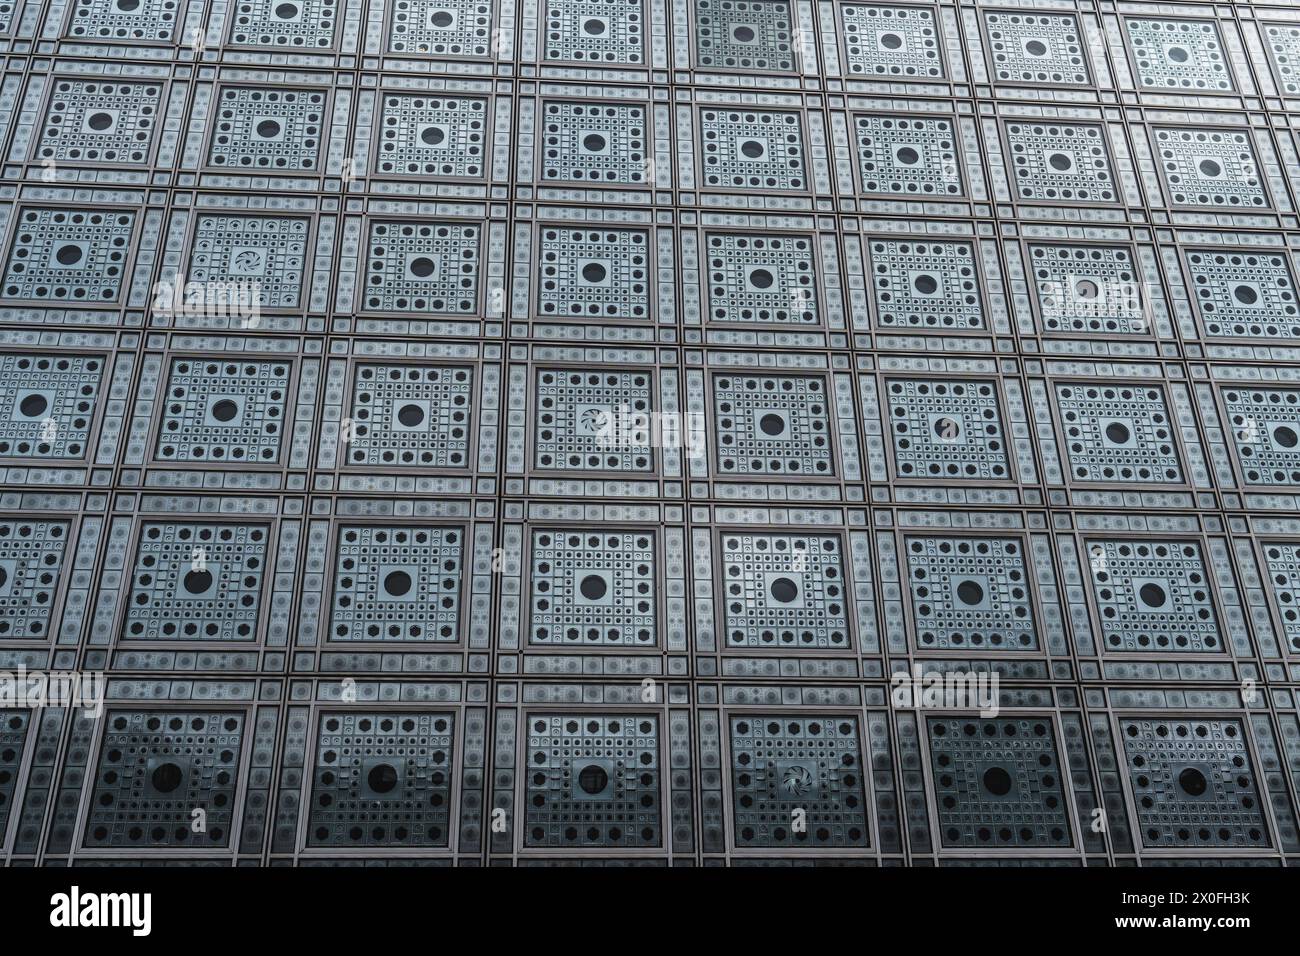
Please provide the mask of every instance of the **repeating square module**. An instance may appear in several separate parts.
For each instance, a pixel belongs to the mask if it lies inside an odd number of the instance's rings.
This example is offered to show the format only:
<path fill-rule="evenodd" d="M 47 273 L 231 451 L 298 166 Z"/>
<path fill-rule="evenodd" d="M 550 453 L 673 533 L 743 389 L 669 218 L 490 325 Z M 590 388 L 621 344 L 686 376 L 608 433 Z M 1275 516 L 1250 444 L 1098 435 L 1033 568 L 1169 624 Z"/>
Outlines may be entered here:
<path fill-rule="evenodd" d="M 653 715 L 577 714 L 527 715 L 525 841 L 526 847 L 653 847 L 662 844 L 662 804 L 659 750 L 659 718 Z"/>
<path fill-rule="evenodd" d="M 1030 84 L 1045 83 L 1079 85 L 1089 83 L 1090 77 L 1078 22 L 1073 15 L 1041 14 L 1007 12 L 986 12 L 984 18 L 995 75 L 1000 81 Z"/>
<path fill-rule="evenodd" d="M 348 465 L 383 468 L 401 466 L 465 469 L 469 460 L 469 429 L 473 398 L 473 372 L 469 368 L 450 366 L 364 364 L 357 368 L 353 388 L 347 458 Z"/>
<path fill-rule="evenodd" d="M 1063 782 L 1064 777 L 1050 717 L 1013 717 L 997 719 L 928 717 L 927 721 L 931 767 L 942 845 L 955 848 L 995 847 L 1022 848 L 1070 846 L 1071 840 Z"/>
<path fill-rule="evenodd" d="M 606 529 L 538 529 L 532 534 L 530 643 L 575 647 L 590 646 L 651 647 L 657 645 L 656 577 L 657 564 L 655 534 L 649 531 Z"/>
<path fill-rule="evenodd" d="M 861 738 L 858 719 L 849 715 L 812 715 L 804 713 L 774 713 L 733 716 L 730 721 L 731 776 L 735 842 L 739 848 L 814 847 L 819 848 L 866 847 L 869 843 Z M 805 810 L 806 828 L 792 826 L 795 809 Z"/>
<path fill-rule="evenodd" d="M 441 222 L 373 222 L 369 230 L 366 281 L 365 308 L 369 311 L 420 313 L 468 314 L 476 311 L 481 228 L 476 224 Z"/>
<path fill-rule="evenodd" d="M 0 710 L 0 832 L 8 833 L 8 823 L 24 759 L 31 717 L 30 710 Z"/>
<path fill-rule="evenodd" d="M 210 165 L 223 168 L 266 171 L 299 172 L 317 169 L 324 125 L 327 94 L 321 91 L 275 87 L 251 88 L 228 87 L 221 90 L 212 108 L 215 114 L 212 139 L 208 159 Z"/>
<path fill-rule="evenodd" d="M 83 458 L 87 455 L 92 424 L 100 391 L 105 360 L 99 356 L 0 353 L 0 459 L 21 458 L 40 459 Z"/>
<path fill-rule="evenodd" d="M 634 229 L 608 230 L 545 228 L 539 233 L 540 261 L 538 288 L 538 312 L 545 317 L 557 317 L 649 319 L 650 242 L 648 232 Z"/>
<path fill-rule="evenodd" d="M 333 43 L 337 12 L 335 0 L 238 0 L 234 5 L 230 37 L 233 44 L 308 51 L 329 49 Z"/>
<path fill-rule="evenodd" d="M 1288 95 L 1300 95 L 1300 25 L 1280 24 L 1269 24 L 1264 26 L 1264 33 L 1280 78 L 1282 89 Z"/>
<path fill-rule="evenodd" d="M 1246 483 L 1253 485 L 1300 485 L 1300 388 L 1223 388 L 1221 395 L 1238 460 Z"/>
<path fill-rule="evenodd" d="M 563 60 L 602 64 L 641 64 L 644 59 L 644 21 L 643 0 L 546 0 L 545 57 L 549 60 Z"/>
<path fill-rule="evenodd" d="M 225 462 L 251 465 L 277 462 L 284 433 L 285 412 L 292 366 L 286 362 L 242 361 L 206 361 L 200 358 L 173 359 L 166 385 L 156 451 L 158 460 L 182 462 Z"/>
<path fill-rule="evenodd" d="M 1103 643 L 1108 650 L 1130 652 L 1220 652 L 1225 649 L 1211 595 L 1212 587 L 1205 569 L 1201 547 L 1197 542 L 1170 540 L 1101 540 L 1088 542 L 1087 548 L 1093 597 L 1100 617 Z"/>
<path fill-rule="evenodd" d="M 450 713 L 415 711 L 327 712 L 319 717 L 307 844 L 320 847 L 446 847 L 449 841 L 455 717 Z"/>
<path fill-rule="evenodd" d="M 1241 721 L 1233 719 L 1208 719 L 1172 717 L 1122 719 L 1120 732 L 1143 845 L 1153 847 L 1213 847 L 1230 848 L 1267 847 L 1271 843 L 1258 789 L 1258 783 Z"/>
<path fill-rule="evenodd" d="M 29 207 L 21 210 L 11 243 L 4 278 L 4 298 L 56 301 L 69 303 L 102 304 L 116 301 L 120 291 L 125 263 L 136 219 L 134 211 L 84 212 L 70 209 Z"/>
<path fill-rule="evenodd" d="M 905 539 L 908 581 L 919 649 L 1000 651 L 1033 650 L 1039 648 L 1021 540 L 1007 538 L 913 536 Z"/>
<path fill-rule="evenodd" d="M 1018 195 L 1026 201 L 1115 202 L 1118 197 L 1102 127 L 1097 125 L 1011 122 L 1006 126 L 1011 156 L 1013 178 Z"/>
<path fill-rule="evenodd" d="M 233 819 L 245 725 L 245 714 L 204 710 L 112 710 L 106 717 L 85 832 L 85 846 L 123 848 L 144 847 L 204 848 L 228 846 Z M 202 808 L 206 826 L 195 829 L 193 809 Z"/>
<path fill-rule="evenodd" d="M 1217 26 L 1212 21 L 1125 19 L 1125 27 L 1140 82 L 1147 89 L 1180 92 L 1230 92 L 1233 88 Z"/>
<path fill-rule="evenodd" d="M 50 635 L 50 625 L 58 587 L 65 563 L 70 524 L 65 520 L 34 519 L 0 516 L 0 640 L 46 640 Z"/>
<path fill-rule="evenodd" d="M 830 476 L 835 474 L 826 383 L 822 377 L 778 376 L 741 374 L 715 376 L 713 382 L 714 419 L 718 466 L 722 475 L 783 475 Z"/>
<path fill-rule="evenodd" d="M 969 381 L 894 379 L 886 382 L 887 403 L 895 470 L 899 478 L 1002 480 L 1011 478 L 996 386 L 992 381 Z"/>
<path fill-rule="evenodd" d="M 647 179 L 648 164 L 646 111 L 644 107 L 589 103 L 549 102 L 543 104 L 542 153 L 542 176 L 544 180 L 627 185 L 644 184 Z"/>
<path fill-rule="evenodd" d="M 807 649 L 848 649 L 851 645 L 847 621 L 846 592 L 842 540 L 834 535 L 758 533 L 723 533 L 720 544 L 727 646 L 732 648 Z"/>
<path fill-rule="evenodd" d="M 163 87 L 156 83 L 129 83 L 66 79 L 54 79 L 36 154 L 39 160 L 75 164 L 140 164 L 147 161 L 157 121 Z"/>
<path fill-rule="evenodd" d="M 385 174 L 477 178 L 484 176 L 489 116 L 487 99 L 475 97 L 385 94 L 378 149 L 377 170 Z"/>
<path fill-rule="evenodd" d="M 1155 128 L 1153 132 L 1164 177 L 1171 201 L 1174 205 L 1250 209 L 1267 208 L 1269 202 L 1249 134 L 1243 131 L 1221 130 L 1210 131 L 1173 128 Z"/>
<path fill-rule="evenodd" d="M 699 66 L 710 68 L 791 72 L 795 67 L 793 40 L 792 6 L 787 0 L 695 0 L 694 32 Z"/>
<path fill-rule="evenodd" d="M 1055 394 L 1062 421 L 1072 476 L 1081 481 L 1108 482 L 1177 483 L 1183 479 L 1163 389 L 1153 386 L 1099 386 L 1071 383 L 1056 385 Z"/>
<path fill-rule="evenodd" d="M 446 57 L 487 57 L 491 52 L 492 4 L 486 0 L 394 0 L 389 26 L 388 50 L 392 53 Z"/>
<path fill-rule="evenodd" d="M 455 642 L 459 639 L 464 533 L 463 528 L 382 525 L 370 526 L 348 525 L 339 531 L 329 640 L 341 642 Z"/>
<path fill-rule="evenodd" d="M 537 373 L 535 397 L 535 466 L 540 469 L 640 472 L 654 471 L 654 456 L 650 445 L 649 416 L 653 408 L 651 378 L 647 372 L 603 370 L 542 369 Z"/>
<path fill-rule="evenodd" d="M 147 41 L 167 41 L 172 39 L 175 33 L 179 0 L 78 0 L 73 5 L 73 11 L 67 27 L 68 36 L 82 40 Z"/>
<path fill-rule="evenodd" d="M 1206 335 L 1263 338 L 1291 339 L 1300 338 L 1300 313 L 1294 281 L 1285 252 L 1244 252 L 1237 250 L 1191 250 L 1186 256 L 1191 278 L 1191 289 Z"/>
<path fill-rule="evenodd" d="M 851 75 L 871 77 L 895 77 L 905 79 L 935 79 L 943 77 L 945 72 L 933 10 L 923 7 L 871 5 L 839 5 L 848 70 Z"/>
<path fill-rule="evenodd" d="M 188 303 L 197 304 L 234 300 L 232 296 L 247 295 L 247 300 L 268 308 L 299 308 L 306 267 L 310 221 L 302 217 L 250 216 L 211 213 L 196 215 L 186 288 L 182 291 Z"/>
<path fill-rule="evenodd" d="M 700 114 L 705 185 L 721 187 L 760 188 L 804 191 L 806 187 L 803 137 L 799 114 L 791 112 L 717 110 L 705 109 Z"/>
<path fill-rule="evenodd" d="M 950 120 L 881 116 L 857 116 L 854 120 L 862 185 L 865 192 L 904 196 L 931 197 L 960 196 L 963 190 L 953 125 Z"/>
<path fill-rule="evenodd" d="M 1142 290 L 1132 252 L 1127 248 L 1102 246 L 1032 245 L 1029 250 L 1035 290 L 1043 325 L 1046 331 L 1103 334 L 1139 334 L 1149 331 Z"/>
<path fill-rule="evenodd" d="M 260 524 L 234 524 L 203 522 L 156 521 L 144 523 L 139 530 L 122 637 L 128 640 L 159 640 L 248 641 L 255 637 L 269 542 L 269 526 Z"/>
<path fill-rule="evenodd" d="M 975 330 L 985 328 L 973 249 L 970 243 L 886 240 L 871 240 L 870 249 L 876 321 L 879 326 L 944 330 Z"/>
<path fill-rule="evenodd" d="M 1285 643 L 1293 653 L 1300 653 L 1300 543 L 1268 541 L 1262 547 L 1271 593 L 1280 616 Z"/>
<path fill-rule="evenodd" d="M 707 236 L 709 316 L 712 321 L 779 323 L 818 325 L 820 320 L 817 298 L 813 240 L 806 236 L 711 234 Z"/>

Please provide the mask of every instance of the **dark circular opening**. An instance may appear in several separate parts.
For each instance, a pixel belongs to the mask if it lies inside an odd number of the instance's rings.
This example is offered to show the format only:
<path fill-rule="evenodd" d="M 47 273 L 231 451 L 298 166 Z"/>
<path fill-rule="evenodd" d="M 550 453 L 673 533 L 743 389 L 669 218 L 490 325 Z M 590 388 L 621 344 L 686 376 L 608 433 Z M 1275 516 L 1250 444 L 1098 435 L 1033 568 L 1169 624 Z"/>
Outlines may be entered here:
<path fill-rule="evenodd" d="M 938 288 L 938 282 L 935 277 L 927 274 L 922 274 L 915 278 L 913 284 L 917 292 L 923 294 L 933 294 Z"/>
<path fill-rule="evenodd" d="M 762 432 L 770 436 L 780 435 L 785 430 L 785 421 L 778 413 L 766 413 L 760 418 L 759 425 Z"/>
<path fill-rule="evenodd" d="M 1161 587 L 1153 583 L 1144 583 L 1139 590 L 1139 598 L 1146 605 L 1150 607 L 1157 608 L 1163 606 L 1166 600 L 1166 591 Z"/>
<path fill-rule="evenodd" d="M 440 127 L 430 126 L 423 130 L 421 134 L 421 139 L 426 145 L 435 146 L 439 145 L 445 140 L 445 134 Z"/>
<path fill-rule="evenodd" d="M 582 768 L 578 776 L 578 785 L 581 790 L 590 795 L 595 795 L 603 792 L 608 785 L 609 778 L 607 773 L 602 767 L 595 765 L 589 765 Z"/>
<path fill-rule="evenodd" d="M 1218 177 L 1222 172 L 1222 167 L 1218 162 L 1210 159 L 1204 159 L 1199 162 L 1198 167 L 1200 171 L 1204 176 L 1211 177 Z"/>
<path fill-rule="evenodd" d="M 432 16 L 430 21 L 433 26 L 443 28 L 450 26 L 454 21 L 453 15 L 447 11 L 437 11 Z"/>
<path fill-rule="evenodd" d="M 57 251 L 56 258 L 59 263 L 66 266 L 70 266 L 75 264 L 81 260 L 83 253 L 79 246 L 69 244 L 61 247 Z"/>
<path fill-rule="evenodd" d="M 750 282 L 755 288 L 765 289 L 769 287 L 773 284 L 774 280 L 773 274 L 769 271 L 765 269 L 755 269 L 750 274 Z"/>
<path fill-rule="evenodd" d="M 596 152 L 600 152 L 606 148 L 607 142 L 604 136 L 594 133 L 590 133 L 583 137 L 583 146 L 587 151 Z"/>
<path fill-rule="evenodd" d="M 257 124 L 256 131 L 261 138 L 272 138 L 280 134 L 281 127 L 279 122 L 271 119 L 264 119 Z"/>
<path fill-rule="evenodd" d="M 289 3 L 281 3 L 276 5 L 275 10 L 275 14 L 278 18 L 286 20 L 292 19 L 298 15 L 300 9 L 295 4 Z"/>
<path fill-rule="evenodd" d="M 591 574 L 584 577 L 580 583 L 580 593 L 588 600 L 599 600 L 607 593 L 607 585 L 605 580 L 601 575 Z"/>
<path fill-rule="evenodd" d="M 973 606 L 981 603 L 984 597 L 984 589 L 978 582 L 971 580 L 964 580 L 959 583 L 956 590 L 958 598 L 965 604 Z"/>
<path fill-rule="evenodd" d="M 135 11 L 139 6 L 139 0 L 118 0 L 116 5 L 118 9 L 127 12 Z"/>
<path fill-rule="evenodd" d="M 1292 427 L 1282 425 L 1275 428 L 1273 432 L 1273 438 L 1275 443 L 1280 446 L 1286 448 L 1291 448 L 1296 446 L 1298 438 L 1297 433 Z"/>
<path fill-rule="evenodd" d="M 950 440 L 958 437 L 960 433 L 960 423 L 954 419 L 947 417 L 943 417 L 938 419 L 934 422 L 933 429 L 938 438 Z"/>
<path fill-rule="evenodd" d="M 1073 167 L 1073 160 L 1068 154 L 1060 153 L 1055 153 L 1050 156 L 1049 161 L 1052 168 L 1058 171 L 1067 171 Z"/>
<path fill-rule="evenodd" d="M 1247 305 L 1254 305 L 1258 300 L 1258 294 L 1255 289 L 1247 285 L 1239 285 L 1234 290 L 1234 296 L 1238 302 Z"/>
<path fill-rule="evenodd" d="M 1188 794 L 1192 796 L 1199 796 L 1205 793 L 1208 787 L 1208 781 L 1204 774 L 1198 769 L 1189 767 L 1182 770 L 1178 777 L 1179 786 Z"/>
<path fill-rule="evenodd" d="M 419 278 L 426 278 L 433 274 L 435 266 L 433 260 L 427 257 L 420 257 L 411 261 L 409 269 L 413 275 Z"/>
<path fill-rule="evenodd" d="M 752 42 L 755 37 L 755 31 L 749 26 L 741 25 L 734 28 L 733 35 L 738 42 Z"/>
<path fill-rule="evenodd" d="M 912 147 L 908 146 L 904 146 L 897 151 L 896 156 L 899 162 L 906 165 L 912 165 L 918 162 L 920 158 L 919 153 Z"/>
<path fill-rule="evenodd" d="M 174 791 L 179 787 L 183 779 L 183 773 L 180 767 L 174 763 L 162 763 L 154 769 L 151 775 L 151 784 L 156 791 L 165 793 Z"/>
<path fill-rule="evenodd" d="M 1077 282 L 1075 287 L 1076 295 L 1082 299 L 1093 299 L 1097 298 L 1100 290 L 1098 284 L 1094 281 L 1085 279 Z"/>
<path fill-rule="evenodd" d="M 425 414 L 423 409 L 419 405 L 411 404 L 407 404 L 400 408 L 397 416 L 400 423 L 407 427 L 416 427 L 424 421 Z"/>
<path fill-rule="evenodd" d="M 228 422 L 234 419 L 238 413 L 238 406 L 233 400 L 227 399 L 221 399 L 212 406 L 211 414 L 217 420 L 223 422 Z"/>
<path fill-rule="evenodd" d="M 1106 436 L 1112 443 L 1119 444 L 1124 444 L 1130 439 L 1130 432 L 1128 427 L 1121 423 L 1117 422 L 1111 422 L 1106 426 L 1105 431 Z"/>
<path fill-rule="evenodd" d="M 386 793 L 394 789 L 398 781 L 398 774 L 395 768 L 388 764 L 380 764 L 371 768 L 367 776 L 367 784 L 373 792 Z"/>
<path fill-rule="evenodd" d="M 203 594 L 211 588 L 214 580 L 212 574 L 206 570 L 191 570 L 186 575 L 183 581 L 183 585 L 186 591 L 193 594 Z"/>
<path fill-rule="evenodd" d="M 22 399 L 19 409 L 22 414 L 27 417 L 39 417 L 45 412 L 48 406 L 48 401 L 44 396 L 37 394 L 31 394 Z"/>
<path fill-rule="evenodd" d="M 1038 57 L 1046 55 L 1048 49 L 1045 43 L 1040 40 L 1035 39 L 1026 43 L 1025 50 L 1029 55 Z"/>
<path fill-rule="evenodd" d="M 775 579 L 770 586 L 770 591 L 773 599 L 781 603 L 791 603 L 798 597 L 798 587 L 793 580 L 784 577 Z"/>
<path fill-rule="evenodd" d="M 763 156 L 765 149 L 762 142 L 754 140 L 748 140 L 741 144 L 741 151 L 744 156 L 752 159 L 756 159 Z"/>
<path fill-rule="evenodd" d="M 402 596 L 409 592 L 412 585 L 412 580 L 409 574 L 401 570 L 390 572 L 384 579 L 383 585 L 385 592 L 393 596 Z"/>
<path fill-rule="evenodd" d="M 1189 54 L 1186 49 L 1179 47 L 1171 47 L 1168 51 L 1168 56 L 1171 61 L 1178 63 L 1185 63 L 1189 58 Z"/>
<path fill-rule="evenodd" d="M 603 281 L 607 275 L 607 269 L 601 264 L 592 262 L 583 266 L 582 273 L 584 280 L 590 283 L 597 283 Z"/>
<path fill-rule="evenodd" d="M 584 21 L 583 26 L 584 33 L 595 36 L 603 34 L 606 30 L 606 24 L 601 20 L 593 18 Z"/>
<path fill-rule="evenodd" d="M 880 36 L 880 44 L 887 49 L 896 50 L 903 46 L 903 41 L 902 37 L 894 33 L 887 33 Z"/>
<path fill-rule="evenodd" d="M 89 117 L 87 122 L 89 127 L 93 130 L 98 131 L 103 131 L 108 129 L 112 126 L 113 122 L 112 116 L 105 112 L 96 112 Z"/>
<path fill-rule="evenodd" d="M 983 784 L 987 791 L 997 796 L 1003 796 L 1010 792 L 1012 785 L 1012 778 L 1006 770 L 1000 767 L 991 767 L 986 770 L 983 776 Z"/>

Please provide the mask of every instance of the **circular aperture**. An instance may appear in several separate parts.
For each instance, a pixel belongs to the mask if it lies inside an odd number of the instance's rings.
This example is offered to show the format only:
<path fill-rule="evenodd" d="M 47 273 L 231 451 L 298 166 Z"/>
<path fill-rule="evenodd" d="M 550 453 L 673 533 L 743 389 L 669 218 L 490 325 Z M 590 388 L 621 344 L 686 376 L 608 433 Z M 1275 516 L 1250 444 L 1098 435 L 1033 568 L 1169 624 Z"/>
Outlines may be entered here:
<path fill-rule="evenodd" d="M 589 133 L 583 138 L 582 143 L 585 150 L 592 152 L 601 152 L 607 147 L 607 141 L 605 137 L 596 133 Z"/>
<path fill-rule="evenodd" d="M 1099 295 L 1100 289 L 1097 283 L 1092 280 L 1084 279 L 1078 281 L 1075 286 L 1075 292 L 1077 297 L 1081 299 L 1088 300 L 1096 299 Z"/>
<path fill-rule="evenodd" d="M 916 277 L 913 282 L 913 286 L 918 293 L 925 295 L 929 295 L 935 293 L 938 288 L 938 281 L 934 276 L 927 274 L 923 274 Z"/>
<path fill-rule="evenodd" d="M 181 785 L 184 776 L 180 767 L 174 763 L 162 763 L 154 769 L 150 779 L 153 787 L 157 792 L 168 793 L 174 791 Z"/>
<path fill-rule="evenodd" d="M 433 27 L 444 28 L 451 26 L 454 21 L 453 15 L 447 11 L 436 11 L 431 15 L 430 22 Z"/>
<path fill-rule="evenodd" d="M 196 595 L 205 593 L 212 587 L 214 579 L 210 571 L 194 569 L 188 572 L 183 581 L 183 585 L 186 591 Z"/>
<path fill-rule="evenodd" d="M 1296 446 L 1298 439 L 1297 431 L 1288 426 L 1280 425 L 1275 428 L 1272 434 L 1274 442 L 1279 446 L 1285 448 L 1292 448 Z"/>
<path fill-rule="evenodd" d="M 291 20 L 298 16 L 299 12 L 299 7 L 291 3 L 280 3 L 275 6 L 274 11 L 276 16 L 283 20 Z"/>
<path fill-rule="evenodd" d="M 421 406 L 414 404 L 406 404 L 399 409 L 397 415 L 398 420 L 404 427 L 415 427 L 419 425 L 424 421 L 425 413 Z"/>
<path fill-rule="evenodd" d="M 1222 167 L 1217 161 L 1210 159 L 1203 159 L 1198 164 L 1198 168 L 1202 175 L 1212 178 L 1222 175 Z"/>
<path fill-rule="evenodd" d="M 764 289 L 770 287 L 774 281 L 773 273 L 765 269 L 755 269 L 750 274 L 749 278 L 751 285 L 757 288 Z"/>
<path fill-rule="evenodd" d="M 111 128 L 113 124 L 113 120 L 111 115 L 105 112 L 97 112 L 90 115 L 87 121 L 87 124 L 91 130 L 102 132 Z"/>
<path fill-rule="evenodd" d="M 1173 62 L 1178 63 L 1185 63 L 1189 58 L 1189 54 L 1187 50 L 1181 47 L 1170 47 L 1167 53 L 1168 58 Z"/>
<path fill-rule="evenodd" d="M 906 165 L 914 165 L 920 160 L 920 153 L 914 148 L 909 146 L 905 146 L 898 149 L 896 153 L 896 157 L 899 163 Z"/>
<path fill-rule="evenodd" d="M 1258 293 L 1254 288 L 1248 285 L 1239 285 L 1233 289 L 1234 298 L 1240 303 L 1246 305 L 1254 305 L 1258 300 Z"/>
<path fill-rule="evenodd" d="M 19 405 L 19 410 L 22 415 L 31 418 L 39 417 L 44 414 L 48 407 L 48 401 L 43 395 L 37 394 L 30 394 L 22 399 Z"/>
<path fill-rule="evenodd" d="M 788 578 L 782 577 L 772 581 L 769 590 L 774 600 L 781 603 L 791 603 L 798 597 L 798 586 L 794 581 Z"/>
<path fill-rule="evenodd" d="M 959 421 L 949 417 L 941 417 L 934 422 L 933 429 L 938 438 L 946 440 L 951 440 L 959 437 L 961 430 Z"/>
<path fill-rule="evenodd" d="M 1025 45 L 1025 52 L 1031 56 L 1040 57 L 1047 55 L 1048 50 L 1047 44 L 1040 40 L 1034 39 L 1029 41 Z"/>
<path fill-rule="evenodd" d="M 228 422 L 234 419 L 238 413 L 238 405 L 233 400 L 227 399 L 221 399 L 213 405 L 211 411 L 212 417 L 221 422 Z"/>
<path fill-rule="evenodd" d="M 978 582 L 971 580 L 964 580 L 959 583 L 956 589 L 956 593 L 959 600 L 966 605 L 973 606 L 980 604 L 984 598 L 984 589 Z"/>
<path fill-rule="evenodd" d="M 760 417 L 759 426 L 761 431 L 765 434 L 771 436 L 777 436 L 783 433 L 785 429 L 785 421 L 779 414 L 773 413 L 767 413 Z"/>
<path fill-rule="evenodd" d="M 1128 442 L 1130 438 L 1130 431 L 1127 426 L 1119 422 L 1111 422 L 1105 428 L 1105 434 L 1108 440 L 1115 444 L 1124 444 Z"/>
<path fill-rule="evenodd" d="M 411 575 L 399 570 L 391 572 L 385 576 L 383 584 L 385 592 L 392 596 L 399 597 L 408 593 L 412 585 Z"/>
<path fill-rule="evenodd" d="M 894 50 L 900 49 L 903 45 L 903 40 L 900 35 L 893 33 L 885 33 L 880 36 L 880 43 L 885 49 Z"/>
<path fill-rule="evenodd" d="M 68 266 L 74 265 L 82 259 L 83 252 L 79 246 L 69 244 L 59 248 L 56 253 L 56 259 L 61 265 Z"/>
<path fill-rule="evenodd" d="M 394 789 L 398 781 L 398 773 L 392 765 L 386 763 L 377 765 L 371 768 L 367 775 L 367 784 L 372 791 L 378 793 L 386 793 Z"/>
<path fill-rule="evenodd" d="M 257 124 L 256 131 L 258 136 L 269 139 L 278 136 L 281 131 L 281 126 L 278 121 L 270 119 L 264 119 Z"/>
<path fill-rule="evenodd" d="M 747 140 L 741 144 L 740 151 L 746 157 L 752 159 L 756 159 L 760 158 L 764 155 L 765 149 L 762 142 L 754 140 Z"/>
<path fill-rule="evenodd" d="M 420 257 L 411 261 L 409 268 L 411 273 L 418 278 L 426 278 L 432 275 L 435 268 L 435 264 L 433 260 L 427 257 Z"/>
<path fill-rule="evenodd" d="M 605 267 L 599 263 L 589 262 L 583 266 L 581 274 L 584 280 L 589 283 L 598 283 L 604 281 L 607 275 L 607 271 Z"/>
<path fill-rule="evenodd" d="M 590 795 L 596 795 L 601 793 L 607 788 L 609 780 L 608 774 L 602 767 L 595 765 L 587 765 L 578 773 L 578 786 L 584 792 Z"/>
<path fill-rule="evenodd" d="M 601 575 L 595 574 L 589 574 L 582 579 L 579 586 L 581 594 L 585 599 L 593 601 L 603 598 L 607 591 L 607 583 Z"/>
<path fill-rule="evenodd" d="M 1208 788 L 1208 781 L 1204 774 L 1198 769 L 1189 767 L 1182 770 L 1178 777 L 1178 782 L 1181 789 L 1191 796 L 1199 796 L 1205 793 Z"/>
<path fill-rule="evenodd" d="M 733 29 L 733 36 L 737 41 L 746 43 L 751 42 L 755 39 L 755 32 L 750 26 L 740 25 Z"/>
<path fill-rule="evenodd" d="M 584 20 L 583 27 L 584 32 L 592 36 L 598 36 L 604 34 L 606 30 L 606 25 L 604 21 L 594 18 Z"/>
<path fill-rule="evenodd" d="M 445 138 L 445 134 L 441 128 L 436 126 L 431 126 L 424 129 L 421 134 L 421 139 L 426 145 L 433 146 L 437 146 L 444 142 Z"/>
<path fill-rule="evenodd" d="M 1139 589 L 1139 598 L 1147 607 L 1157 608 L 1161 607 L 1165 604 L 1167 597 L 1165 590 L 1157 584 L 1148 582 L 1142 585 Z"/>
<path fill-rule="evenodd" d="M 1073 166 L 1073 160 L 1070 155 L 1063 153 L 1053 153 L 1049 158 L 1049 164 L 1055 170 L 1061 172 L 1069 171 Z"/>
<path fill-rule="evenodd" d="M 983 775 L 983 785 L 988 792 L 996 796 L 1003 796 L 1009 793 L 1012 787 L 1012 778 L 1006 770 L 1000 767 L 989 767 Z"/>

